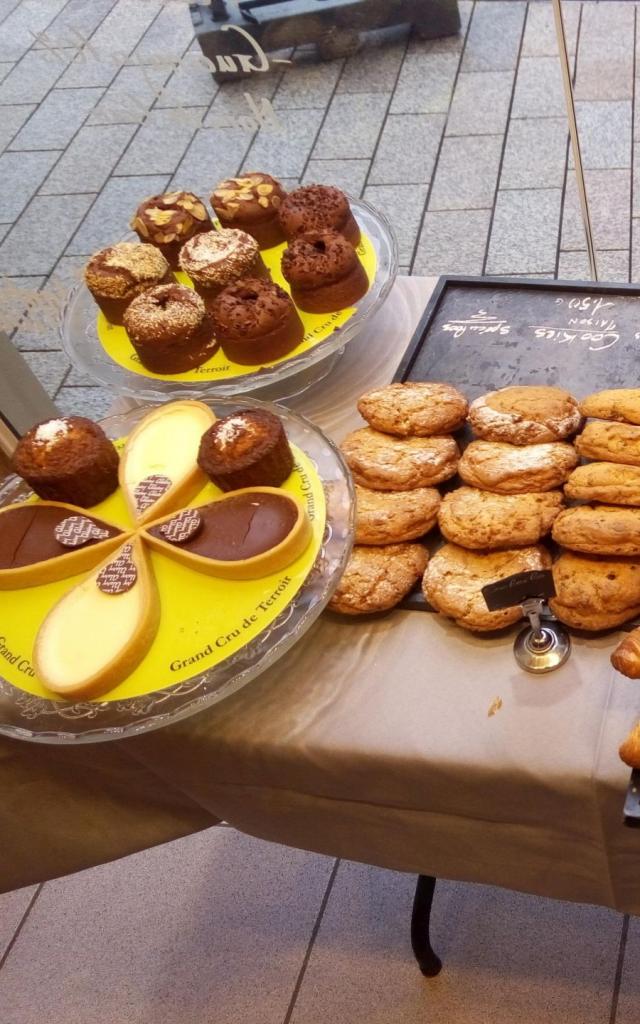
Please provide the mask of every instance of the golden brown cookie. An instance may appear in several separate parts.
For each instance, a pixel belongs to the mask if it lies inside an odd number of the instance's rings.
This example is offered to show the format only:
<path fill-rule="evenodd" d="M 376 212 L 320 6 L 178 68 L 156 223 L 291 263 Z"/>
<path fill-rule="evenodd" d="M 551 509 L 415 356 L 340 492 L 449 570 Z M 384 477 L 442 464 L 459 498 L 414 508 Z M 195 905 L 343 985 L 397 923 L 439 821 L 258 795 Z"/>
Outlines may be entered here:
<path fill-rule="evenodd" d="M 558 441 L 570 436 L 578 430 L 582 419 L 577 401 L 567 392 L 559 388 L 542 386 L 513 386 L 494 391 L 475 400 L 470 406 L 469 420 L 475 435 L 485 440 L 506 442 L 518 445 L 525 445 Z"/>
<path fill-rule="evenodd" d="M 575 440 L 575 446 L 580 455 L 587 458 L 629 465 L 640 466 L 640 426 L 635 426 L 595 420 L 588 423 L 583 431 Z"/>
<path fill-rule="evenodd" d="M 495 494 L 471 487 L 463 486 L 451 492 L 444 497 L 438 516 L 440 530 L 447 540 L 466 548 L 477 550 L 494 550 L 536 544 L 551 528 L 554 521 L 563 507 L 563 497 L 560 491 L 511 495 Z"/>
<path fill-rule="evenodd" d="M 412 540 L 422 536 L 434 527 L 437 521 L 441 498 L 437 489 L 425 487 L 407 491 L 376 491 L 356 484 L 356 513 L 355 540 L 356 544 L 371 545 L 389 544 Z"/>
<path fill-rule="evenodd" d="M 619 747 L 619 755 L 622 761 L 630 767 L 636 769 L 640 769 L 640 722 L 638 722 L 627 737 Z"/>
<path fill-rule="evenodd" d="M 399 436 L 429 436 L 446 434 L 458 429 L 464 424 L 468 410 L 467 400 L 454 386 L 445 383 L 427 382 L 391 383 L 365 393 L 358 402 L 358 410 L 364 419 L 376 430 Z"/>
<path fill-rule="evenodd" d="M 416 488 L 433 486 L 453 476 L 456 472 L 459 456 L 459 450 L 453 438 L 447 436 L 398 438 L 377 431 L 371 428 L 362 428 L 351 433 L 342 442 L 341 449 L 357 483 L 375 490 L 411 490 Z"/>
<path fill-rule="evenodd" d="M 553 572 L 556 595 L 549 603 L 553 612 L 560 620 L 573 627 L 586 630 L 597 631 L 616 627 L 640 614 L 640 560 L 621 557 L 603 557 L 563 551 L 553 567 Z"/>
<path fill-rule="evenodd" d="M 640 509 L 606 505 L 585 505 L 563 510 L 553 525 L 553 540 L 571 550 L 589 554 L 635 556 L 640 556 Z"/>
<path fill-rule="evenodd" d="M 398 604 L 413 587 L 423 574 L 428 562 L 428 551 L 420 544 L 393 544 L 384 546 L 355 546 L 340 582 L 328 606 L 331 610 L 349 615 L 355 615 L 386 611 Z"/>
<path fill-rule="evenodd" d="M 550 568 L 551 558 L 547 550 L 539 545 L 497 552 L 481 553 L 467 550 L 455 544 L 445 544 L 431 559 L 423 580 L 423 591 L 430 604 L 438 611 L 454 619 L 457 624 L 473 631 L 483 632 L 501 629 L 518 621 L 522 616 L 521 606 L 516 606 L 492 612 L 488 610 L 481 591 L 484 586 L 520 572 Z"/>
<path fill-rule="evenodd" d="M 582 416 L 633 424 L 640 424 L 640 389 L 634 388 L 604 390 L 588 396 L 579 403 Z"/>
<path fill-rule="evenodd" d="M 566 496 L 571 499 L 592 502 L 601 502 L 605 504 L 640 506 L 640 467 L 608 462 L 592 462 L 578 467 L 571 473 L 564 487 Z"/>
<path fill-rule="evenodd" d="M 481 489 L 503 494 L 516 494 L 548 491 L 559 487 L 567 478 L 572 469 L 577 465 L 578 456 L 572 444 L 560 442 L 531 445 L 525 447 L 496 442 L 474 441 L 464 450 L 457 470 L 465 483 Z"/>
<path fill-rule="evenodd" d="M 616 670 L 629 678 L 637 679 L 640 678 L 640 628 L 637 627 L 625 636 L 620 642 L 614 651 L 611 656 L 611 663 Z"/>

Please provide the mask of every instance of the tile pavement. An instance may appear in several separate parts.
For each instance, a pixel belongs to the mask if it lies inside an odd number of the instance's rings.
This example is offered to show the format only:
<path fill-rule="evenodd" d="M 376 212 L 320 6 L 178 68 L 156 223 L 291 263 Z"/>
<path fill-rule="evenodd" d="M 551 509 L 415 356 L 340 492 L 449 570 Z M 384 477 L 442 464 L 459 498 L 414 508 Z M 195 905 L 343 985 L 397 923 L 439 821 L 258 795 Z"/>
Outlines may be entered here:
<path fill-rule="evenodd" d="M 462 30 L 458 36 L 425 41 L 398 29 L 351 55 L 320 65 L 301 49 L 292 65 L 241 83 L 217 85 L 200 58 L 185 2 L 170 0 L 0 0 L 0 321 L 63 412 L 104 416 L 114 396 L 68 366 L 52 320 L 88 254 L 119 236 L 142 195 L 182 186 L 207 195 L 218 179 L 244 169 L 265 168 L 293 187 L 301 181 L 330 180 L 380 207 L 397 227 L 402 273 L 519 273 L 531 277 L 585 278 L 589 272 L 568 138 L 552 11 L 548 0 L 460 0 Z M 261 1019 L 309 1024 L 331 1016 L 343 1023 L 364 1019 L 466 1021 L 615 1021 L 611 994 L 622 919 L 590 908 L 567 907 L 489 891 L 468 897 L 463 921 L 461 887 L 441 886 L 440 921 L 449 974 L 426 984 L 410 963 L 405 930 L 412 880 L 354 865 L 341 865 L 308 963 L 307 944 L 332 872 L 328 861 L 257 844 L 229 832 L 186 840 L 187 870 L 176 905 L 197 909 L 182 930 L 171 916 L 173 893 L 163 896 L 161 925 L 145 904 L 144 870 L 153 878 L 174 863 L 171 846 L 122 865 L 44 886 L 0 971 L 0 1005 L 7 996 L 14 1024 L 29 1020 L 33 1008 L 25 1002 L 34 955 L 48 978 L 59 971 L 56 930 L 67 930 L 85 900 L 101 914 L 113 878 L 140 911 L 120 947 L 136 951 L 132 963 L 118 960 L 117 913 L 107 908 L 104 936 L 85 913 L 79 934 L 89 934 L 81 972 L 69 989 L 37 984 L 33 998 L 54 1024 L 79 1021 L 93 970 L 126 979 L 123 988 L 106 985 L 110 997 L 81 1018 L 99 1024 L 125 1019 L 135 1024 L 157 1017 L 158 999 L 149 979 L 161 986 L 163 1020 L 183 1019 L 181 998 L 191 1024 L 211 1019 L 211 1000 L 222 1001 L 221 1020 L 254 1021 L 257 983 L 267 992 Z M 640 280 L 640 118 L 636 113 L 638 10 L 633 0 L 565 0 L 563 7 L 602 280 Z M 636 961 L 640 933 L 631 923 L 615 1024 L 637 1019 Z M 0 960 L 36 894 L 31 890 L 0 898 Z M 250 881 L 246 902 L 229 897 L 245 871 Z M 487 919 L 494 933 L 480 958 L 477 949 Z M 247 91 L 262 114 L 260 128 L 250 120 Z M 200 885 L 213 903 L 209 916 L 202 914 Z M 259 950 L 249 919 L 257 904 Z M 196 950 L 194 963 L 180 954 L 183 942 Z M 211 863 L 219 865 L 223 882 L 207 875 Z M 298 1002 L 288 1007 L 298 978 Z M 274 949 L 273 964 L 261 954 Z"/>

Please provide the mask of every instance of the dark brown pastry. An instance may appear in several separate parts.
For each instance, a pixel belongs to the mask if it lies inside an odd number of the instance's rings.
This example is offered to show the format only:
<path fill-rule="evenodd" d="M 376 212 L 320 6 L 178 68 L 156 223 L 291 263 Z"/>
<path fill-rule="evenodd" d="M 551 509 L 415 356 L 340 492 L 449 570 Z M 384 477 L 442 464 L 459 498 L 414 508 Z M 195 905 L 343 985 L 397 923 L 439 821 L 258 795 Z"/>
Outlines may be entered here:
<path fill-rule="evenodd" d="M 206 304 L 210 305 L 220 292 L 228 285 L 247 277 L 269 279 L 269 274 L 260 254 L 258 244 L 255 239 L 245 232 L 233 229 L 225 229 L 198 234 L 181 248 L 179 259 L 182 270 L 189 275 L 197 292 L 201 295 Z"/>
<path fill-rule="evenodd" d="M 278 487 L 287 479 L 293 468 L 294 460 L 283 425 L 277 417 L 268 411 L 247 409 L 237 412 L 215 422 L 202 436 L 198 457 L 198 464 L 214 483 L 224 491 L 260 486 Z"/>
<path fill-rule="evenodd" d="M 92 256 L 84 271 L 85 282 L 95 300 L 109 321 L 116 325 L 122 325 L 125 310 L 133 299 L 143 292 L 160 284 L 169 283 L 175 280 L 167 261 L 159 250 L 152 245 L 129 242 L 122 242 L 102 250 Z"/>
<path fill-rule="evenodd" d="M 185 242 L 200 232 L 212 230 L 213 226 L 210 216 L 202 200 L 194 193 L 182 191 L 172 192 L 147 198 L 140 204 L 129 226 L 135 231 L 142 242 L 147 242 L 158 248 L 166 258 L 171 268 L 179 269 L 178 257 L 180 249 Z"/>
<path fill-rule="evenodd" d="M 286 194 L 280 183 L 270 175 L 259 172 L 251 172 L 242 177 L 227 179 L 219 184 L 211 196 L 211 204 L 223 228 L 237 228 L 249 234 L 258 242 L 260 249 L 265 249 L 280 244 L 284 239 L 284 234 L 278 218 L 278 211 Z"/>
<path fill-rule="evenodd" d="M 210 307 L 216 336 L 227 358 L 241 365 L 259 365 L 280 358 L 297 347 L 304 337 L 304 327 L 293 302 L 288 294 L 274 282 L 257 279 L 246 279 L 224 289 Z"/>
<path fill-rule="evenodd" d="M 155 373 L 181 373 L 206 362 L 214 353 L 217 347 L 212 321 L 200 296 L 188 287 L 174 283 L 159 286 L 144 293 L 134 300 L 125 313 L 124 324 L 132 344 L 144 366 Z"/>
<path fill-rule="evenodd" d="M 353 246 L 344 236 L 333 230 L 325 229 L 308 232 L 295 238 L 289 245 L 282 256 L 282 273 L 291 286 L 292 297 L 299 308 L 311 313 L 328 313 L 351 306 L 366 294 L 369 286 L 368 278 Z"/>
<path fill-rule="evenodd" d="M 119 459 L 116 449 L 99 425 L 84 417 L 66 417 L 46 421 L 31 428 L 20 440 L 13 455 L 12 464 L 16 473 L 24 479 L 41 498 L 91 507 L 103 500 L 117 488 Z"/>
<path fill-rule="evenodd" d="M 281 204 L 278 214 L 285 237 L 290 240 L 301 234 L 315 230 L 332 229 L 344 235 L 353 246 L 358 246 L 360 239 L 360 229 L 353 215 L 346 195 L 339 189 L 333 186 L 312 184 L 300 187 L 289 194 Z"/>

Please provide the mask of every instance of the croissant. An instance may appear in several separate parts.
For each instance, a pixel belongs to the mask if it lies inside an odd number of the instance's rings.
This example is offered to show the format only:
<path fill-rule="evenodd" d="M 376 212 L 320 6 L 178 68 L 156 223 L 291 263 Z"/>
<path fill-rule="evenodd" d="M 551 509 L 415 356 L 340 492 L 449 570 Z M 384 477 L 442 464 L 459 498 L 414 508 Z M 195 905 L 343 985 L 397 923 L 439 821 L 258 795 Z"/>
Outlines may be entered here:
<path fill-rule="evenodd" d="M 638 722 L 624 741 L 619 748 L 619 755 L 622 761 L 632 768 L 640 769 L 640 722 Z"/>
<path fill-rule="evenodd" d="M 640 678 L 640 626 L 629 633 L 619 644 L 611 656 L 611 662 L 614 668 L 622 674 L 630 678 L 635 679 Z"/>

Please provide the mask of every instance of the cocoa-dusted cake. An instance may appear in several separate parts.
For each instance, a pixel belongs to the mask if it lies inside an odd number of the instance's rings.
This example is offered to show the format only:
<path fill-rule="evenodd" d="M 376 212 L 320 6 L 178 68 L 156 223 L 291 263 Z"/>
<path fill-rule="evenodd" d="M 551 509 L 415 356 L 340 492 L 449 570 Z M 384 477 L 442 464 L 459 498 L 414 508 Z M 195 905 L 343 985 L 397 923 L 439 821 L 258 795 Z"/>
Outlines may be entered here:
<path fill-rule="evenodd" d="M 353 246 L 344 236 L 333 230 L 325 229 L 308 232 L 295 238 L 286 249 L 282 258 L 282 273 L 291 286 L 292 297 L 299 308 L 311 313 L 325 313 L 351 306 L 366 294 L 369 285 L 366 273 Z"/>
<path fill-rule="evenodd" d="M 347 197 L 341 190 L 334 186 L 311 184 L 299 188 L 289 193 L 280 206 L 278 215 L 285 237 L 290 240 L 301 234 L 315 230 L 332 229 L 344 235 L 353 246 L 358 246 L 360 239 L 360 229 L 352 213 Z"/>
<path fill-rule="evenodd" d="M 304 327 L 292 300 L 284 290 L 272 281 L 248 278 L 225 288 L 211 306 L 211 311 L 216 337 L 228 359 L 242 365 L 258 365 L 279 358 L 293 350 L 304 338 Z"/>
<path fill-rule="evenodd" d="M 199 234 L 184 244 L 180 252 L 179 260 L 182 270 L 189 275 L 197 292 L 201 295 L 206 304 L 211 303 L 226 285 L 246 277 L 270 277 L 260 254 L 258 244 L 255 239 L 245 232 L 234 229 L 223 229 Z"/>
<path fill-rule="evenodd" d="M 175 280 L 167 261 L 160 251 L 152 245 L 129 242 L 122 242 L 101 250 L 92 256 L 84 271 L 85 282 L 95 300 L 109 321 L 116 325 L 122 325 L 125 310 L 134 298 L 146 290 L 162 283 L 168 283 Z"/>
<path fill-rule="evenodd" d="M 188 287 L 175 283 L 153 288 L 134 299 L 124 314 L 124 324 L 131 342 L 143 366 L 155 373 L 181 373 L 206 362 L 214 353 L 217 347 L 212 320 L 200 296 Z"/>
<path fill-rule="evenodd" d="M 202 200 L 194 193 L 182 191 L 176 191 L 150 197 L 140 204 L 130 224 L 142 242 L 149 243 L 158 248 L 166 258 L 171 268 L 179 269 L 178 256 L 180 249 L 185 242 L 200 232 L 212 230 L 213 226 L 210 216 Z"/>
<path fill-rule="evenodd" d="M 116 449 L 99 425 L 84 417 L 66 417 L 45 421 L 31 428 L 19 441 L 12 458 L 12 465 L 15 472 L 24 479 L 41 498 L 73 504 L 88 508 L 102 501 L 117 488 L 119 458 Z"/>
<path fill-rule="evenodd" d="M 278 211 L 286 194 L 280 183 L 270 175 L 259 172 L 251 172 L 242 177 L 227 179 L 220 183 L 211 196 L 211 204 L 223 228 L 238 228 L 254 237 L 261 249 L 269 248 L 284 242 L 284 234 L 278 218 Z"/>
<path fill-rule="evenodd" d="M 280 420 L 269 411 L 258 409 L 248 409 L 234 413 L 215 422 L 202 436 L 198 457 L 198 465 L 223 492 L 249 487 L 266 486 L 277 487 L 287 479 L 293 469 L 294 461 L 284 428 Z"/>

